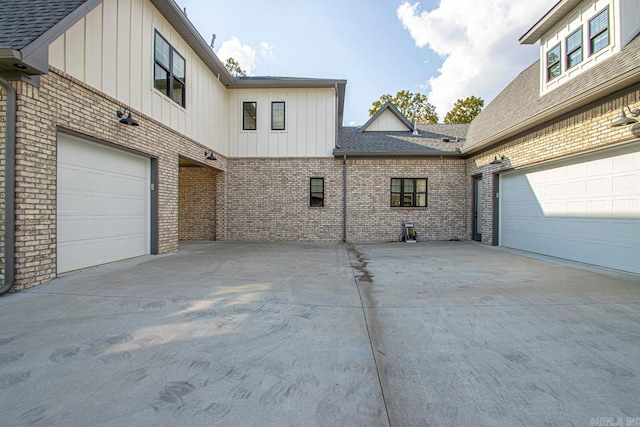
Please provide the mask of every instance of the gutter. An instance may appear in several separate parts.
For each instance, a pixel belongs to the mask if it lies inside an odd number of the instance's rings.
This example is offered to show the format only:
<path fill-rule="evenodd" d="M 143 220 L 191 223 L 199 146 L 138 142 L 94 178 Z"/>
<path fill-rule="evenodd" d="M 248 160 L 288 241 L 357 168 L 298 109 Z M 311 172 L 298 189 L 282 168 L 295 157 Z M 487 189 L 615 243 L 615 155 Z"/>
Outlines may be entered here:
<path fill-rule="evenodd" d="M 347 155 L 345 154 L 343 158 L 343 242 L 347 242 Z"/>
<path fill-rule="evenodd" d="M 5 213 L 4 211 L 5 231 L 4 253 L 5 259 L 5 275 L 4 282 L 0 287 L 0 296 L 9 291 L 14 286 L 15 270 L 15 164 L 16 142 L 16 111 L 17 105 L 16 92 L 12 85 L 4 79 L 0 77 L 0 86 L 6 89 L 7 96 L 6 109 L 5 148 Z"/>

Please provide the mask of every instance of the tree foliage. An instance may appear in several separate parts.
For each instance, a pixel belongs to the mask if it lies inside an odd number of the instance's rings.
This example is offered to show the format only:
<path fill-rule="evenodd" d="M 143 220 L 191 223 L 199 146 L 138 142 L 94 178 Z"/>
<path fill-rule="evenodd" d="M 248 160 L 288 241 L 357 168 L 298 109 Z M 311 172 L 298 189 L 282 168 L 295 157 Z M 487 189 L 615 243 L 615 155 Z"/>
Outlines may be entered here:
<path fill-rule="evenodd" d="M 458 99 L 451 111 L 447 112 L 444 119 L 444 123 L 470 123 L 481 111 L 484 105 L 484 99 L 477 97 L 471 96 L 464 99 Z"/>
<path fill-rule="evenodd" d="M 224 65 L 227 70 L 235 77 L 242 77 L 246 76 L 246 72 L 241 68 L 239 63 L 232 57 L 229 57 Z"/>
<path fill-rule="evenodd" d="M 428 102 L 427 96 L 423 94 L 409 92 L 411 91 L 401 90 L 394 96 L 387 94 L 382 95 L 379 100 L 375 101 L 369 111 L 370 116 L 376 114 L 381 107 L 388 102 L 392 103 L 412 124 L 417 117 L 417 123 L 438 123 L 438 117 L 434 106 Z"/>

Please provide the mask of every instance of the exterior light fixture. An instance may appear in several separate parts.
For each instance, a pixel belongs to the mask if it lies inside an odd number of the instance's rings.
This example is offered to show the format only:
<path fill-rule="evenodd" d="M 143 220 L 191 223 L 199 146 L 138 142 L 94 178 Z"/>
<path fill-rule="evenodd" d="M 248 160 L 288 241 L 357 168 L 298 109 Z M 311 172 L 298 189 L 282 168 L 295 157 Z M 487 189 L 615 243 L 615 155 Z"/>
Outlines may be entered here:
<path fill-rule="evenodd" d="M 633 124 L 638 122 L 637 120 L 629 117 L 625 114 L 625 106 L 621 110 L 620 118 L 612 122 L 611 127 L 618 127 Z M 632 109 L 628 106 L 626 106 L 629 112 L 632 117 L 636 117 L 640 116 L 640 109 Z"/>
<path fill-rule="evenodd" d="M 125 118 L 125 114 L 127 111 L 126 109 L 125 112 L 118 110 L 116 114 L 118 118 L 120 118 L 119 122 L 122 124 L 126 125 L 135 126 L 139 126 L 139 122 L 133 118 L 132 119 L 131 113 L 132 112 L 128 111 L 128 115 Z"/>
<path fill-rule="evenodd" d="M 498 155 L 494 155 L 494 161 L 493 159 L 490 163 L 490 165 L 498 165 L 502 164 L 505 157 L 501 155 L 501 156 L 498 157 Z"/>
<path fill-rule="evenodd" d="M 208 160 L 216 160 L 218 159 L 214 156 L 212 151 L 210 152 L 205 151 L 205 159 Z"/>

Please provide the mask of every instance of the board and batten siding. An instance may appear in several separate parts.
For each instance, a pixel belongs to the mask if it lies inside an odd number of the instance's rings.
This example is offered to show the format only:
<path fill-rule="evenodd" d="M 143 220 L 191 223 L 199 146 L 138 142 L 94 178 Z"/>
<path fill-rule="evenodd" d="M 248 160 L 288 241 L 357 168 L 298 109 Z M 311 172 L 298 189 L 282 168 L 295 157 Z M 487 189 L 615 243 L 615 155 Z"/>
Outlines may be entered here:
<path fill-rule="evenodd" d="M 404 131 L 411 130 L 413 129 L 408 129 L 406 125 L 393 113 L 388 109 L 387 109 L 372 123 L 367 128 L 365 131 Z"/>
<path fill-rule="evenodd" d="M 334 88 L 302 88 L 298 89 L 230 89 L 230 156 L 242 158 L 255 157 L 332 157 L 332 152 L 335 146 L 336 112 L 336 93 Z M 285 131 L 271 131 L 271 103 L 276 101 L 285 101 Z M 243 102 L 257 102 L 257 122 L 255 131 L 243 131 L 242 112 Z"/>
<path fill-rule="evenodd" d="M 105 0 L 49 46 L 49 64 L 134 109 L 224 155 L 228 155 L 229 94 L 226 88 L 148 0 Z M 156 29 L 186 61 L 186 108 L 182 107 L 154 88 L 154 35 Z"/>

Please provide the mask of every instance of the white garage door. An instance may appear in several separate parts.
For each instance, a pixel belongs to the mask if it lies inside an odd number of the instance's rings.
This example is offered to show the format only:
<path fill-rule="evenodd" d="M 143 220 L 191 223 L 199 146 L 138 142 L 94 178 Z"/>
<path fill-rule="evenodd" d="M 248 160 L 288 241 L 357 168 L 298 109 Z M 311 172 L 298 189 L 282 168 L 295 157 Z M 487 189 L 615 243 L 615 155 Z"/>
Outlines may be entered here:
<path fill-rule="evenodd" d="M 61 133 L 58 137 L 57 164 L 57 266 L 60 273 L 150 253 L 150 163 L 149 159 Z"/>
<path fill-rule="evenodd" d="M 500 245 L 523 250 L 582 262 L 640 274 L 640 148 L 637 146 L 598 154 L 548 166 L 544 169 L 506 173 L 500 176 L 500 226 L 499 235 Z"/>

